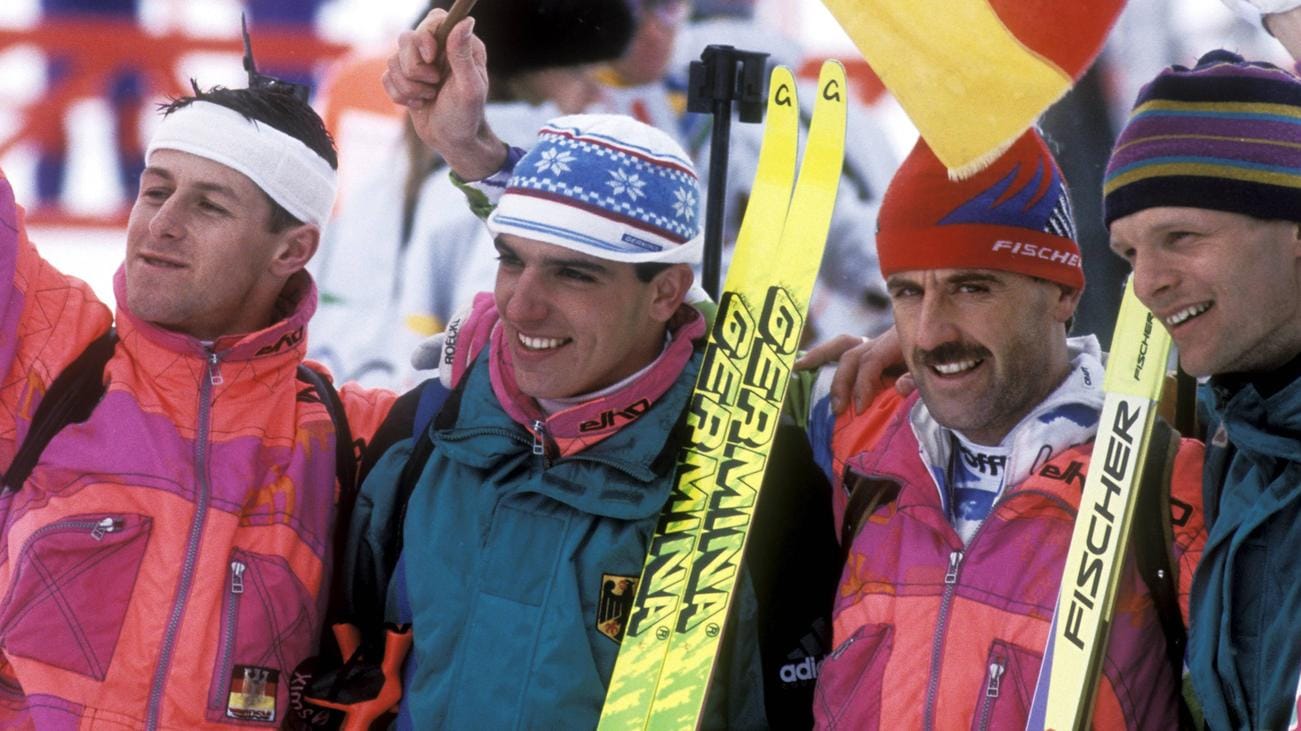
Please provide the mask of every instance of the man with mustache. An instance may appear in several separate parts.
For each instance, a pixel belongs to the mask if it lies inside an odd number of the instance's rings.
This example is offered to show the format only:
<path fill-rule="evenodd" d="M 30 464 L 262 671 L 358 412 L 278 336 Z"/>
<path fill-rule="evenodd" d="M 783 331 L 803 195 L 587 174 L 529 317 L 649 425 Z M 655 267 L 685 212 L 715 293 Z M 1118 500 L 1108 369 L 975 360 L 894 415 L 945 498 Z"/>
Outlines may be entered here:
<path fill-rule="evenodd" d="M 903 728 L 1023 727 L 1040 666 L 1101 407 L 1103 369 L 1096 339 L 1066 337 L 1084 282 L 1066 190 L 1060 171 L 1037 133 L 1029 131 L 988 168 L 965 180 L 952 181 L 925 142 L 919 142 L 890 185 L 878 220 L 878 246 L 902 352 L 918 390 L 908 397 L 886 388 L 859 412 L 834 413 L 826 396 L 815 403 L 810 437 L 829 478 L 847 557 L 834 610 L 834 647 L 819 673 L 815 713 L 820 726 Z M 1097 728 L 1168 728 L 1178 722 L 1178 679 L 1164 652 L 1165 639 L 1147 587 L 1131 563 L 1124 578 L 1093 717 Z M 1177 450 L 1172 488 L 1178 498 L 1192 504 L 1199 489 L 1202 449 L 1193 442 Z M 1196 516 L 1180 528 L 1175 547 L 1180 588 L 1186 590 L 1198 537 Z"/>

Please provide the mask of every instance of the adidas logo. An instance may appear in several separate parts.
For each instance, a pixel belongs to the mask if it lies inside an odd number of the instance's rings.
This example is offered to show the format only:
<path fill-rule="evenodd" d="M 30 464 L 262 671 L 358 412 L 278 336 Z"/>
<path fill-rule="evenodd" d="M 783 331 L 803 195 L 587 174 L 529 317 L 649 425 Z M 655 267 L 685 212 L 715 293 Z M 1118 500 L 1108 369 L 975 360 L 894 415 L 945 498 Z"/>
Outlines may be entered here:
<path fill-rule="evenodd" d="M 795 663 L 789 663 L 782 666 L 779 671 L 779 677 L 783 683 L 791 684 L 806 681 L 817 680 L 820 663 L 812 657 L 805 657 L 802 661 Z"/>

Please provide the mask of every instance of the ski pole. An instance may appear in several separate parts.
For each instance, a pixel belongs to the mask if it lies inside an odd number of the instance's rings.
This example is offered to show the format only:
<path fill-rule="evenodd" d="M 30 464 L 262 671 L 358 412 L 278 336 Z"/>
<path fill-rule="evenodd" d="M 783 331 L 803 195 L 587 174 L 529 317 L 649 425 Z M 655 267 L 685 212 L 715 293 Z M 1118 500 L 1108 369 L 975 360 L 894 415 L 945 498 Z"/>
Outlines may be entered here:
<path fill-rule="evenodd" d="M 722 233 L 725 205 L 728 154 L 733 101 L 739 102 L 739 117 L 742 122 L 755 123 L 762 121 L 766 99 L 765 80 L 765 63 L 768 53 L 739 50 L 727 45 L 710 45 L 701 53 L 701 60 L 690 65 L 687 111 L 714 115 L 710 149 L 710 162 L 704 233 L 704 251 L 702 267 L 702 285 L 713 300 L 718 301 L 721 263 Z"/>

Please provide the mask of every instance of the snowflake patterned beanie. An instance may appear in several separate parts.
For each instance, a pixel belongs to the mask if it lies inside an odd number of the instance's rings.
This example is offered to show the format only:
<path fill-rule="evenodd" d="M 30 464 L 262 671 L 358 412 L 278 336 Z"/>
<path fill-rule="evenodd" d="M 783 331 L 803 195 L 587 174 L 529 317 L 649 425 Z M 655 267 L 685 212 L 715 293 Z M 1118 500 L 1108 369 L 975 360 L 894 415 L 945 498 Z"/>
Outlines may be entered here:
<path fill-rule="evenodd" d="M 698 264 L 702 246 L 698 178 L 688 155 L 666 133 L 622 115 L 594 114 L 557 117 L 540 130 L 536 144 L 519 161 L 487 226 L 494 235 L 509 234 L 564 247 L 599 258 L 628 263 L 656 262 Z"/>
<path fill-rule="evenodd" d="M 955 181 L 925 142 L 920 140 L 894 176 L 884 196 L 878 218 L 877 246 L 882 275 L 887 278 L 899 271 L 968 268 L 1008 271 L 1057 282 L 1076 289 L 1084 287 L 1084 275 L 1067 188 L 1060 170 L 1041 137 L 1033 129 L 1026 132 L 991 165 L 968 178 Z"/>

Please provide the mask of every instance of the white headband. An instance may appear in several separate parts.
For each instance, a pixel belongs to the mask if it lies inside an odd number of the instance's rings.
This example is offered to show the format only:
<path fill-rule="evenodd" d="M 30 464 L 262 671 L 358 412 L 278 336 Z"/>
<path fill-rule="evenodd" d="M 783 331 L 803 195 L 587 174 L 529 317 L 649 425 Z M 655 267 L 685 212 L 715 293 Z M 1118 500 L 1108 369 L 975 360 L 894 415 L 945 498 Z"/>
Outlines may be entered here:
<path fill-rule="evenodd" d="M 323 158 L 299 140 L 266 124 L 247 119 L 241 113 L 215 103 L 196 101 L 165 116 L 154 133 L 146 153 L 146 161 L 156 149 L 169 149 L 193 154 L 226 166 L 245 175 L 296 219 L 322 227 L 331 213 L 336 189 L 336 173 Z"/>

